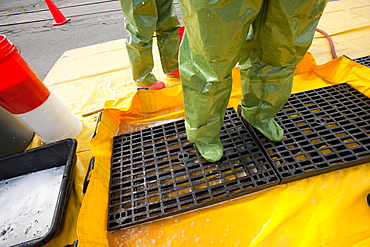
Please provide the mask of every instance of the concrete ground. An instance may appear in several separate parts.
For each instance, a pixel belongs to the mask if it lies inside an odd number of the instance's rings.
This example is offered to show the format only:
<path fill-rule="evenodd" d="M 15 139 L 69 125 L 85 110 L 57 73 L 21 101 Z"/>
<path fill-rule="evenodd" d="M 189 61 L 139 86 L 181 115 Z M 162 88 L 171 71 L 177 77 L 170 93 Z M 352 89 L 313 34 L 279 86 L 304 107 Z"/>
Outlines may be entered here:
<path fill-rule="evenodd" d="M 0 34 L 5 35 L 14 44 L 19 47 L 22 56 L 39 77 L 43 80 L 55 63 L 65 51 L 86 46 L 123 38 L 127 35 L 123 23 L 123 15 L 121 10 L 119 1 L 105 0 L 55 0 L 54 3 L 66 18 L 71 18 L 71 20 L 65 24 L 58 26 L 52 26 L 54 20 L 44 1 L 36 0 L 26 0 L 20 1 L 0 0 L 0 5 L 2 9 L 0 13 Z M 5 9 L 4 6 L 10 6 Z"/>
<path fill-rule="evenodd" d="M 20 49 L 21 55 L 39 77 L 43 80 L 57 61 L 65 51 L 73 49 L 110 41 L 125 38 L 127 33 L 124 27 L 124 22 L 123 15 L 119 0 L 56 0 L 52 1 L 66 18 L 71 18 L 70 22 L 57 26 L 52 25 L 54 20 L 45 2 L 41 0 L 0 0 L 0 34 L 5 36 Z M 178 10 L 178 5 L 176 0 L 176 6 Z"/>

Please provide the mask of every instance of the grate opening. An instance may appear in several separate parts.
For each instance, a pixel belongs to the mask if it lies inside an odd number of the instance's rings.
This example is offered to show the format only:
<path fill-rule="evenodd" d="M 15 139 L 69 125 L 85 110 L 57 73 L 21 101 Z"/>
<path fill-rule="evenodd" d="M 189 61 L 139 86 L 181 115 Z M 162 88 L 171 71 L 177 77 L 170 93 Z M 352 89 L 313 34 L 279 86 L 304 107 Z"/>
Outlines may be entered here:
<path fill-rule="evenodd" d="M 226 112 L 223 126 L 220 133 L 221 141 L 225 150 L 224 155 L 220 161 L 213 163 L 207 162 L 198 152 L 194 144 L 187 141 L 185 130 L 184 121 L 182 120 L 114 137 L 113 144 L 109 203 L 108 214 L 108 231 L 120 229 L 185 212 L 224 201 L 277 185 L 279 182 L 279 178 L 263 153 L 262 149 L 254 142 L 243 123 L 234 109 L 229 108 Z"/>

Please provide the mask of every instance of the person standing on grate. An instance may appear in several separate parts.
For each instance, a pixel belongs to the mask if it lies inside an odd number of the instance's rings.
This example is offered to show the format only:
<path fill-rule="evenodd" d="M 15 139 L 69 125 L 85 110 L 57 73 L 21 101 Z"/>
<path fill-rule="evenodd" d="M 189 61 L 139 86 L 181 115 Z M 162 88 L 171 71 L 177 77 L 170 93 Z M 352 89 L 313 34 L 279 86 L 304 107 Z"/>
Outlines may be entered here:
<path fill-rule="evenodd" d="M 283 129 L 275 122 L 274 117 L 281 109 L 290 96 L 292 87 L 293 75 L 297 65 L 301 60 L 310 46 L 318 23 L 326 4 L 327 0 L 188 0 L 179 0 L 180 6 L 186 31 L 180 49 L 180 71 L 183 90 L 186 129 L 188 140 L 195 143 L 202 156 L 209 161 L 214 162 L 219 160 L 224 153 L 219 134 L 230 95 L 232 86 L 232 70 L 239 62 L 242 87 L 241 114 L 251 125 L 272 141 L 280 141 L 284 137 Z"/>
<path fill-rule="evenodd" d="M 139 87 L 146 88 L 153 90 L 164 88 L 165 84 L 161 81 L 158 81 L 152 73 L 154 65 L 152 50 L 153 36 L 156 33 L 162 68 L 164 72 L 169 76 L 175 77 L 179 77 L 178 64 L 178 58 L 179 38 L 178 29 L 180 26 L 174 7 L 173 0 L 120 0 L 121 5 L 125 18 L 125 27 L 128 32 L 126 39 L 126 46 L 130 61 L 132 71 L 132 75 L 135 82 Z"/>

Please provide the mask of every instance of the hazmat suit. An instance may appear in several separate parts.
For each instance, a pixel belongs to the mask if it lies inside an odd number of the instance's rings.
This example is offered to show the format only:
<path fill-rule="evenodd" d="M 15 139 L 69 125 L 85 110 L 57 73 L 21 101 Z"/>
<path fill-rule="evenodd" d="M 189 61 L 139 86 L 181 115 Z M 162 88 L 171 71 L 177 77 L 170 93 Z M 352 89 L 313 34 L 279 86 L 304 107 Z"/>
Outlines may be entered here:
<path fill-rule="evenodd" d="M 283 129 L 275 122 L 274 117 L 281 109 L 290 96 L 291 92 L 294 71 L 310 46 L 319 20 L 326 4 L 327 0 L 212 0 L 180 0 L 180 6 L 186 31 L 180 49 L 180 71 L 183 90 L 185 113 L 185 122 L 188 140 L 195 143 L 202 156 L 209 161 L 214 162 L 220 159 L 224 153 L 219 134 L 230 95 L 232 86 L 232 70 L 239 61 L 240 67 L 242 90 L 242 97 L 241 101 L 242 115 L 250 124 L 271 140 L 279 141 L 284 137 Z"/>
<path fill-rule="evenodd" d="M 121 5 L 125 18 L 125 27 L 128 32 L 126 39 L 126 45 L 131 65 L 133 78 L 136 84 L 142 87 L 147 87 L 151 86 L 157 82 L 156 77 L 151 73 L 154 66 L 152 50 L 153 36 L 156 33 L 162 68 L 164 73 L 168 74 L 178 69 L 178 54 L 179 40 L 178 29 L 180 26 L 174 7 L 173 0 L 120 0 Z"/>

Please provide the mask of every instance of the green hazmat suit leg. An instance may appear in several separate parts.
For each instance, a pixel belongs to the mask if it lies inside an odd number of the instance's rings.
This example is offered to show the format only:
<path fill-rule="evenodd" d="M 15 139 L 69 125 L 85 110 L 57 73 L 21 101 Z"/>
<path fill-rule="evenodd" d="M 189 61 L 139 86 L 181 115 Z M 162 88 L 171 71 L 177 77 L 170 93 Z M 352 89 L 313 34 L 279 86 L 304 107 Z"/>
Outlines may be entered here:
<path fill-rule="evenodd" d="M 283 137 L 283 129 L 275 122 L 274 117 L 282 108 L 290 96 L 292 87 L 294 71 L 310 46 L 319 20 L 326 4 L 326 0 L 313 1 L 301 0 L 293 1 L 282 0 L 278 1 L 264 1 L 262 8 L 257 17 L 252 24 L 254 37 L 243 45 L 240 62 L 240 68 L 242 87 L 242 98 L 241 102 L 242 110 L 242 116 L 255 128 L 272 141 L 280 141 Z"/>
<path fill-rule="evenodd" d="M 126 39 L 126 46 L 131 65 L 133 79 L 138 86 L 148 87 L 152 85 L 157 81 L 155 76 L 151 73 L 154 66 L 152 49 L 154 32 L 156 32 L 158 45 L 162 66 L 164 73 L 168 73 L 178 69 L 178 53 L 179 41 L 178 30 L 180 24 L 177 18 L 173 3 L 173 0 L 120 0 L 121 5 L 125 18 L 125 27 L 128 32 Z"/>
<path fill-rule="evenodd" d="M 156 34 L 158 43 L 158 47 L 161 61 L 162 68 L 164 73 L 167 74 L 174 71 L 178 69 L 178 52 L 180 43 L 180 39 L 178 31 L 180 24 L 177 18 L 173 3 L 173 1 L 165 0 L 157 0 L 158 19 L 156 29 Z"/>
<path fill-rule="evenodd" d="M 232 87 L 232 78 L 231 73 L 239 59 L 239 50 L 247 35 L 249 27 L 253 19 L 257 16 L 261 1 L 245 1 L 241 0 L 229 1 L 225 0 L 220 1 L 181 0 L 180 5 L 185 27 L 185 34 L 180 49 L 180 70 L 183 92 L 185 115 L 185 123 L 188 140 L 195 143 L 202 156 L 208 161 L 215 162 L 223 156 L 223 149 L 220 139 L 219 133 L 222 126 Z"/>
<path fill-rule="evenodd" d="M 292 80 L 295 67 L 309 47 L 319 18 L 324 8 L 326 0 L 300 0 L 296 1 L 286 0 L 269 1 L 265 0 L 216 0 L 212 1 L 198 0 L 181 0 L 180 5 L 186 30 L 180 49 L 180 69 L 183 91 L 185 114 L 185 121 L 188 140 L 195 143 L 202 156 L 209 161 L 213 162 L 219 160 L 222 156 L 223 149 L 219 137 L 219 133 L 230 94 L 231 88 L 231 70 L 239 60 L 242 66 L 243 84 L 242 111 L 242 115 L 271 140 L 281 140 L 283 134 L 282 130 L 273 119 L 274 115 L 280 110 L 290 95 Z M 251 23 L 256 32 L 253 42 L 246 42 L 249 27 Z M 268 29 L 266 33 L 261 31 L 262 27 Z M 258 44 L 263 36 L 264 40 L 262 45 Z M 275 21 L 284 23 L 276 26 Z M 251 75 L 253 79 L 244 79 Z M 254 61 L 255 56 L 261 59 Z M 263 52 L 258 49 L 264 48 Z"/>

